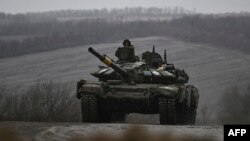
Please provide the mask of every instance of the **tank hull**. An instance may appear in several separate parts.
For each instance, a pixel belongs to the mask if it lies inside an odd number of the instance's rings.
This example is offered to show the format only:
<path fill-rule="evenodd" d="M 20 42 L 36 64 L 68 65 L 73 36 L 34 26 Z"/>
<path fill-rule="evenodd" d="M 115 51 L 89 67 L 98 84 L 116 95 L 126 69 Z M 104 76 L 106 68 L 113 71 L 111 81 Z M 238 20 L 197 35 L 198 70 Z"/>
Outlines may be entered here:
<path fill-rule="evenodd" d="M 147 84 L 142 84 L 130 85 L 125 83 L 113 84 L 108 84 L 104 82 L 91 82 L 83 81 L 78 84 L 77 96 L 80 100 L 86 96 L 90 96 L 95 99 L 95 104 L 91 105 L 96 108 L 96 113 L 107 113 L 110 115 L 113 113 L 121 113 L 126 114 L 131 113 L 154 114 L 158 114 L 162 115 L 162 119 L 168 119 L 160 123 L 164 124 L 183 124 L 188 122 L 182 118 L 187 118 L 189 109 L 194 109 L 192 110 L 196 112 L 198 102 L 198 98 L 199 94 L 196 88 L 192 86 L 178 85 Z M 93 122 L 102 122 L 103 115 L 97 114 L 97 119 Z M 169 121 L 169 115 L 176 115 L 172 119 L 172 121 Z M 88 99 L 81 100 L 83 104 L 89 102 Z M 93 111 L 93 108 L 89 107 L 82 107 Z M 171 106 L 169 104 L 175 105 L 170 110 Z M 89 121 L 83 120 L 84 123 Z M 172 100 L 172 103 L 167 103 Z M 189 122 L 190 125 L 194 122 Z M 109 122 L 110 120 L 106 121 Z"/>

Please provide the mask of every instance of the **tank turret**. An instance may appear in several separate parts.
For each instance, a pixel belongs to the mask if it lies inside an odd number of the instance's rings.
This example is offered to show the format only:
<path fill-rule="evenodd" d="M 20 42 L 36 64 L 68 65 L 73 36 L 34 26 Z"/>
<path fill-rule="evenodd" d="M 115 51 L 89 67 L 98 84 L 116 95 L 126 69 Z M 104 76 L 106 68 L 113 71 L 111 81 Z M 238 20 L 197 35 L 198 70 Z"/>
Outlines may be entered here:
<path fill-rule="evenodd" d="M 98 58 L 99 60 L 108 66 L 112 68 L 127 80 L 129 80 L 129 75 L 127 71 L 117 65 L 116 63 L 112 62 L 112 60 L 108 57 L 104 55 L 104 56 L 101 55 L 97 52 L 91 47 L 89 47 L 88 51 Z"/>
<path fill-rule="evenodd" d="M 118 61 L 117 63 L 113 61 L 108 57 L 104 55 L 103 56 L 101 55 L 92 48 L 90 46 L 89 51 L 90 52 L 98 58 L 102 62 L 108 66 L 109 67 L 102 67 L 97 71 L 91 74 L 94 76 L 98 78 L 102 81 L 120 80 L 132 84 L 145 83 L 168 84 L 174 84 L 187 83 L 189 79 L 189 77 L 185 72 L 184 70 L 176 69 L 173 64 L 168 64 L 166 60 L 166 53 L 164 53 L 164 61 L 162 58 L 159 54 L 155 52 L 154 48 L 152 52 L 144 52 L 137 62 L 131 62 L 121 63 Z"/>

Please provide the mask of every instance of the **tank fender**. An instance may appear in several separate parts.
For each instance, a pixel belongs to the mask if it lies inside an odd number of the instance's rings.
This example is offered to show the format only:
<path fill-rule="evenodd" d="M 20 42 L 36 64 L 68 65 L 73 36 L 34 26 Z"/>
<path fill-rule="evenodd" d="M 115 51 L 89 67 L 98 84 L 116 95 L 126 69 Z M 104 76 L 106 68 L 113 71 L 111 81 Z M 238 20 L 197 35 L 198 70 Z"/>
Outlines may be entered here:
<path fill-rule="evenodd" d="M 81 80 L 77 82 L 76 95 L 76 96 L 79 100 L 81 97 L 80 92 L 80 88 L 87 82 L 85 80 Z"/>
<path fill-rule="evenodd" d="M 192 89 L 192 86 L 186 86 L 186 90 L 185 88 L 186 92 L 186 94 L 187 106 L 190 107 L 191 105 Z"/>
<path fill-rule="evenodd" d="M 94 94 L 99 95 L 103 94 L 105 92 L 104 89 L 105 85 L 103 83 L 97 82 L 86 82 L 79 88 L 78 93 L 78 97 L 81 98 L 81 95 L 85 93 L 89 93 L 87 94 L 91 93 Z"/>
<path fill-rule="evenodd" d="M 184 86 L 179 86 L 178 99 L 179 104 L 180 103 L 184 102 L 187 98 L 186 91 L 186 87 Z"/>
<path fill-rule="evenodd" d="M 189 107 L 193 106 L 191 107 L 197 107 L 198 105 L 199 93 L 197 88 L 191 85 L 187 85 L 189 86 L 186 86 L 186 96 L 188 108 Z"/>
<path fill-rule="evenodd" d="M 179 90 L 179 88 L 175 86 L 160 86 L 156 88 L 151 88 L 151 92 L 155 94 L 157 96 L 165 96 L 171 98 L 175 97 L 177 94 Z"/>
<path fill-rule="evenodd" d="M 196 109 L 198 107 L 199 93 L 199 92 L 197 88 L 193 86 L 192 89 L 192 98 L 193 100 L 191 102 L 191 106 L 195 107 Z"/>

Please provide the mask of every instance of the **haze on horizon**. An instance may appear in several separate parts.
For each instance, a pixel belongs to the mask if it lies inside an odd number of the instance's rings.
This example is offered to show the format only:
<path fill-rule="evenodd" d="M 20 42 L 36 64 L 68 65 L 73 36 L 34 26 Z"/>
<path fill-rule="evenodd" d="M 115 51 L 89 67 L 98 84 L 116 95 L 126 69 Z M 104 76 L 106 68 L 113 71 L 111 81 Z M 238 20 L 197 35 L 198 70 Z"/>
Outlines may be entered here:
<path fill-rule="evenodd" d="M 22 0 L 0 0 L 0 12 L 13 13 L 39 12 L 48 11 L 71 9 L 75 10 L 84 9 L 99 9 L 106 8 L 110 9 L 113 8 L 136 7 L 182 7 L 189 10 L 195 10 L 196 12 L 207 13 L 215 13 L 238 12 L 250 12 L 250 0 L 135 0 L 78 0 Z"/>

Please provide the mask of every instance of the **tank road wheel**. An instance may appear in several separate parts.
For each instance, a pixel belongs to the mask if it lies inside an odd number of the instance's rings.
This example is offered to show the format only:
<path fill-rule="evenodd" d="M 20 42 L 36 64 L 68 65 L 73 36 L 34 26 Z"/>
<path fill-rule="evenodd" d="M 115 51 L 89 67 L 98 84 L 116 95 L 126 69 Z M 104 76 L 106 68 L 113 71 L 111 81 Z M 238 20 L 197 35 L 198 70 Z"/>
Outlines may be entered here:
<path fill-rule="evenodd" d="M 82 94 L 81 102 L 81 106 L 82 118 L 82 122 L 98 122 L 98 106 L 97 99 L 96 95 L 88 94 L 84 94 L 83 96 Z"/>
<path fill-rule="evenodd" d="M 176 103 L 175 99 L 168 99 L 164 97 L 160 97 L 162 98 L 159 98 L 159 110 L 160 120 L 160 124 L 168 124 L 172 125 L 176 124 Z"/>

